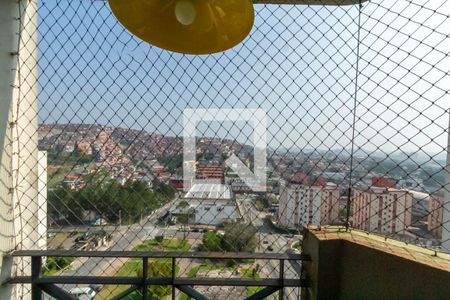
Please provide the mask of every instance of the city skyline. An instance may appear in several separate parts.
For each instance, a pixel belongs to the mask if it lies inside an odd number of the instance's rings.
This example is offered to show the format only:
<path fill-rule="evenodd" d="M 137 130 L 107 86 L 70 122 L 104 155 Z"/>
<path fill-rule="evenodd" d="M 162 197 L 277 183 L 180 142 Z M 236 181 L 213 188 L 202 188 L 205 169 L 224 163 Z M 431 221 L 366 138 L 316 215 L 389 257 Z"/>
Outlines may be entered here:
<path fill-rule="evenodd" d="M 381 150 L 390 153 L 399 147 L 406 152 L 442 153 L 447 145 L 448 115 L 446 111 L 450 97 L 445 91 L 445 82 L 449 80 L 448 65 L 443 61 L 445 48 L 442 43 L 430 46 L 426 43 L 400 43 L 412 30 L 417 38 L 425 39 L 446 33 L 450 27 L 439 26 L 437 32 L 428 32 L 427 28 L 436 25 L 436 20 L 426 19 L 422 28 L 403 26 L 402 19 L 392 18 L 398 14 L 377 2 L 365 4 L 363 12 L 377 14 L 370 18 L 362 16 L 358 94 L 356 100 L 356 123 L 352 126 L 356 71 L 357 7 L 307 7 L 294 9 L 290 6 L 256 6 L 256 26 L 244 43 L 227 52 L 208 56 L 191 56 L 165 52 L 142 42 L 131 35 L 118 24 L 110 13 L 106 1 L 80 2 L 77 13 L 66 9 L 70 4 L 49 1 L 40 8 L 40 34 L 39 118 L 42 123 L 65 122 L 98 122 L 118 127 L 122 126 L 178 136 L 182 133 L 181 115 L 184 108 L 260 108 L 266 111 L 269 119 L 268 138 L 270 147 L 301 148 L 351 148 L 353 128 L 355 131 L 355 146 L 370 151 Z M 403 3 L 395 7 L 414 22 L 419 17 L 415 12 L 420 8 Z M 373 18 L 383 13 L 391 22 L 389 29 L 380 24 L 373 28 Z M 233 125 L 217 124 L 209 128 L 211 134 L 221 130 L 227 132 Z M 420 77 L 411 76 L 437 63 L 441 65 Z M 411 66 L 408 76 L 404 76 L 406 69 L 394 63 L 407 63 Z M 54 10 L 65 11 L 59 19 L 47 12 Z M 106 42 L 99 47 L 94 37 L 103 35 Z M 386 41 L 395 43 L 399 49 L 385 46 Z M 104 22 L 99 24 L 96 14 L 102 16 Z M 272 31 L 268 24 L 277 27 L 277 32 Z M 238 135 L 240 130 L 233 129 L 233 134 Z"/>
<path fill-rule="evenodd" d="M 395 149 L 391 152 L 382 150 L 374 151 L 356 147 L 354 150 L 356 156 L 372 156 L 378 158 L 391 157 L 389 158 L 405 161 L 410 160 L 418 164 L 426 162 L 439 163 L 443 168 L 447 164 L 446 160 L 447 150 L 443 149 L 438 152 L 427 153 L 421 150 L 413 151 L 403 151 L 403 149 Z M 305 153 L 325 153 L 329 152 L 347 156 L 351 154 L 351 145 L 347 148 L 315 148 L 309 147 L 301 148 L 293 147 L 287 148 L 282 146 L 275 148 L 269 146 L 267 150 L 271 152 L 283 154 L 295 155 L 302 152 Z M 60 127 L 69 126 L 97 126 L 105 128 L 127 130 L 140 132 L 144 132 L 148 134 L 159 135 L 167 137 L 183 139 L 183 135 L 177 135 L 165 134 L 158 131 L 150 131 L 140 128 L 128 128 L 121 126 L 116 127 L 110 124 L 88 123 L 43 123 L 38 126 L 56 126 Z M 200 138 L 220 139 L 226 141 L 235 141 L 243 145 L 253 147 L 251 141 L 248 137 L 244 139 L 244 141 L 238 139 L 221 137 L 216 134 L 209 135 L 203 135 L 199 134 L 195 137 Z M 406 156 L 408 159 L 404 160 Z"/>

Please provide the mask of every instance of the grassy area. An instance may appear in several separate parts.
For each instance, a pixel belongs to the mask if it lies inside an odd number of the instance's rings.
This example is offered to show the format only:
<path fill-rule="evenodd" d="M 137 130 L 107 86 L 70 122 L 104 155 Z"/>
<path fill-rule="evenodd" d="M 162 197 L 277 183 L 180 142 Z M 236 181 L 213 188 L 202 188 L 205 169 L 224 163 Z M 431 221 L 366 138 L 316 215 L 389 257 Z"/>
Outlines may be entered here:
<path fill-rule="evenodd" d="M 246 297 L 249 297 L 263 289 L 265 288 L 262 286 L 251 286 L 246 288 Z M 253 275 L 253 270 L 251 269 L 244 269 L 243 279 L 244 278 L 248 278 L 259 279 L 260 277 L 258 272 L 255 272 Z"/>
<path fill-rule="evenodd" d="M 123 300 L 142 300 L 142 295 L 141 291 L 135 291 L 130 294 L 120 299 Z"/>
<path fill-rule="evenodd" d="M 188 273 L 188 277 L 191 278 L 195 278 L 197 275 L 199 271 L 203 271 L 220 270 L 226 270 L 233 271 L 237 268 L 233 267 L 230 267 L 214 265 L 199 265 L 190 269 Z"/>
<path fill-rule="evenodd" d="M 189 251 L 191 245 L 185 240 L 176 238 L 172 239 L 164 239 L 163 241 L 159 242 L 153 239 L 145 241 L 133 248 L 133 251 L 182 251 Z M 128 276 L 137 276 L 138 272 L 142 269 L 142 259 L 130 259 L 116 272 L 115 276 L 119 277 Z M 95 299 L 110 299 L 129 288 L 129 286 L 121 286 L 107 285 L 96 295 Z M 134 300 L 143 299 L 139 292 L 135 292 L 122 299 Z M 164 258 L 162 259 L 158 259 L 159 262 L 170 262 L 171 258 Z M 179 273 L 179 268 L 177 266 L 176 273 Z"/>
<path fill-rule="evenodd" d="M 43 267 L 43 275 L 51 275 L 56 273 L 67 267 L 74 261 L 74 257 L 48 257 Z"/>
<path fill-rule="evenodd" d="M 213 265 L 207 264 L 209 265 L 201 265 L 195 266 L 190 269 L 188 273 L 188 278 L 195 278 L 200 271 L 224 270 L 233 271 L 237 269 L 237 267 L 229 267 L 225 266 Z M 254 272 L 252 268 L 245 268 L 240 270 L 243 272 L 242 278 L 252 278 L 256 279 L 261 278 L 257 272 Z M 246 297 L 249 297 L 256 293 L 265 287 L 259 286 L 246 287 Z M 188 295 L 182 294 L 179 299 L 182 300 L 188 300 Z"/>
<path fill-rule="evenodd" d="M 261 198 L 263 199 L 257 199 L 255 203 L 256 208 L 261 211 L 262 211 L 266 208 L 270 207 L 270 203 L 269 202 L 266 198 Z"/>
<path fill-rule="evenodd" d="M 142 260 L 138 259 L 130 260 L 123 265 L 116 274 L 115 276 L 137 276 L 139 272 L 142 277 Z M 131 286 L 106 286 L 96 295 L 95 299 L 110 299 L 129 288 Z M 136 300 L 142 300 L 141 290 L 130 293 L 128 296 L 121 299 Z M 171 265 L 170 259 L 158 259 L 158 261 L 162 261 L 170 265 Z M 171 268 L 165 270 L 166 274 L 161 277 L 167 277 L 171 272 Z M 175 273 L 178 274 L 181 268 L 176 267 Z M 158 299 L 158 297 L 154 297 L 150 299 Z M 166 287 L 169 292 L 170 288 Z M 153 276 L 149 273 L 149 277 Z"/>
<path fill-rule="evenodd" d="M 133 251 L 147 251 L 145 252 L 152 251 L 189 251 L 190 249 L 190 245 L 187 241 L 182 239 L 175 238 L 173 239 L 165 239 L 161 242 L 159 242 L 154 239 L 145 241 L 142 243 L 138 245 L 133 248 Z"/>
<path fill-rule="evenodd" d="M 297 241 L 292 244 L 292 248 L 294 248 L 300 251 L 302 250 L 302 246 L 300 241 Z"/>
<path fill-rule="evenodd" d="M 116 272 L 115 276 L 119 277 L 136 276 L 138 269 L 142 268 L 142 260 L 135 259 L 137 260 L 129 260 Z M 124 291 L 130 287 L 122 285 L 118 286 L 112 285 L 108 285 L 103 288 L 100 291 L 96 296 L 95 299 L 109 299 L 118 294 Z M 137 298 L 125 298 L 128 299 L 139 299 Z"/>
<path fill-rule="evenodd" d="M 233 267 L 237 265 L 248 264 L 253 264 L 255 261 L 255 259 L 251 258 L 247 259 L 204 259 L 204 263 L 207 265 L 216 265 L 225 264 L 225 266 L 229 267 Z"/>

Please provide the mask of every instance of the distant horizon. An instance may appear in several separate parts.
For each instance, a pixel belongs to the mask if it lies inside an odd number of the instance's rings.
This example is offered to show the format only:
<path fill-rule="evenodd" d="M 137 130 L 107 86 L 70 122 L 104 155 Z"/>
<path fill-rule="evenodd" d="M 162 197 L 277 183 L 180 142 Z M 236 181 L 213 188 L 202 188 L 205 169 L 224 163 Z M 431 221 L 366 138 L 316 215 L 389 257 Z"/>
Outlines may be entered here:
<path fill-rule="evenodd" d="M 434 31 L 429 30 L 442 22 L 440 13 L 424 19 L 417 11 L 417 7 L 407 1 L 398 1 L 394 4 L 384 0 L 364 2 L 359 28 L 358 18 L 360 9 L 356 6 L 255 5 L 255 23 L 249 35 L 242 43 L 227 51 L 210 55 L 185 55 L 162 50 L 142 41 L 123 28 L 112 14 L 107 1 L 39 1 L 39 72 L 38 116 L 41 123 L 96 123 L 161 133 L 168 136 L 180 136 L 183 130 L 182 117 L 184 109 L 230 109 L 255 108 L 264 110 L 268 116 L 267 139 L 270 148 L 326 149 L 354 147 L 372 153 L 379 151 L 389 153 L 397 151 L 417 153 L 443 153 L 447 147 L 450 95 L 448 91 L 450 72 L 447 47 L 450 35 L 450 26 L 440 26 Z M 217 135 L 247 144 L 252 131 L 248 124 L 217 124 L 199 124 L 198 131 L 205 136 Z M 430 11 L 443 9 L 438 1 L 428 1 L 424 6 Z M 381 18 L 390 24 L 380 23 Z"/>
<path fill-rule="evenodd" d="M 182 139 L 184 137 L 182 135 L 178 135 L 164 134 L 160 132 L 156 131 L 149 131 L 144 129 L 128 128 L 120 126 L 107 125 L 103 124 L 95 123 L 39 123 L 38 126 L 47 125 L 49 126 L 54 125 L 62 126 L 69 125 L 75 126 L 80 125 L 90 126 L 109 127 L 114 129 L 117 128 L 124 130 L 131 130 L 154 134 L 158 134 L 165 137 L 178 138 Z M 295 147 L 278 147 L 276 150 L 269 146 L 268 150 L 279 153 L 280 152 L 286 152 L 290 154 L 294 154 L 299 151 L 304 153 L 308 153 L 316 151 L 319 152 L 340 152 L 343 150 L 347 150 L 349 153 L 351 149 L 347 148 L 313 148 L 307 147 L 303 148 Z M 395 150 L 389 153 L 387 153 L 381 150 L 373 151 L 366 150 L 362 148 L 356 148 L 353 154 L 357 155 L 366 154 L 367 156 L 372 155 L 382 156 L 386 157 L 398 155 L 422 155 L 417 151 L 404 151 L 400 149 Z M 443 152 L 430 153 L 428 156 L 433 158 L 433 160 L 438 161 L 445 161 L 447 152 L 443 150 Z M 197 136 L 197 138 L 201 138 L 220 139 L 236 141 L 236 140 L 214 136 L 207 136 L 203 135 L 201 136 Z M 243 145 L 253 147 L 253 145 L 246 144 L 239 141 L 238 142 Z M 425 156 L 425 153 L 421 154 Z"/>

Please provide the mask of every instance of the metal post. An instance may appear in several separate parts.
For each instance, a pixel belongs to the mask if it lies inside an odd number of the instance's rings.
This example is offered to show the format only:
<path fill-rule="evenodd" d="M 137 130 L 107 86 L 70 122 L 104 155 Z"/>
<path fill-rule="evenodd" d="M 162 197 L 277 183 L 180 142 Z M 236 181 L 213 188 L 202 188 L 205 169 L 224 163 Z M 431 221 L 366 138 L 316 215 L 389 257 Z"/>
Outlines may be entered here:
<path fill-rule="evenodd" d="M 445 176 L 445 184 L 443 189 L 444 193 L 443 209 L 442 228 L 442 247 L 445 252 L 450 252 L 450 108 L 448 109 L 449 119 L 448 137 L 447 156 L 446 167 L 444 172 Z"/>
<path fill-rule="evenodd" d="M 148 270 L 148 257 L 144 257 L 143 260 L 143 274 L 142 285 L 142 289 L 143 299 L 146 300 L 148 299 L 148 290 L 147 286 Z"/>
<path fill-rule="evenodd" d="M 172 257 L 172 271 L 171 269 L 172 275 L 171 274 L 172 280 L 172 300 L 175 300 L 175 284 L 176 268 L 176 258 L 174 257 Z"/>
<path fill-rule="evenodd" d="M 280 283 L 281 287 L 279 291 L 279 299 L 282 300 L 284 299 L 284 259 L 280 259 L 280 266 L 279 275 Z"/>
<path fill-rule="evenodd" d="M 38 256 L 33 256 L 31 259 L 31 271 L 32 289 L 31 294 L 32 292 L 32 300 L 42 300 L 42 291 L 36 283 L 36 280 L 39 279 L 41 272 L 41 267 L 42 257 Z"/>

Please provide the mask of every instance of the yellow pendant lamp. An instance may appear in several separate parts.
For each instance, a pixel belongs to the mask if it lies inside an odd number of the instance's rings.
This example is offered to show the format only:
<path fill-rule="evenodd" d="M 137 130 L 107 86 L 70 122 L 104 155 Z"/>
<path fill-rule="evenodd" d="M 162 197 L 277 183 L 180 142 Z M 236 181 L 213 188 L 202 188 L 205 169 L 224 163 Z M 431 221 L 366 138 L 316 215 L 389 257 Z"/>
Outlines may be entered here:
<path fill-rule="evenodd" d="M 252 0 L 108 0 L 113 13 L 120 22 L 132 33 L 143 40 L 163 49 L 186 54 L 207 54 L 219 52 L 229 49 L 241 42 L 249 33 L 253 25 L 254 19 L 254 10 Z"/>

